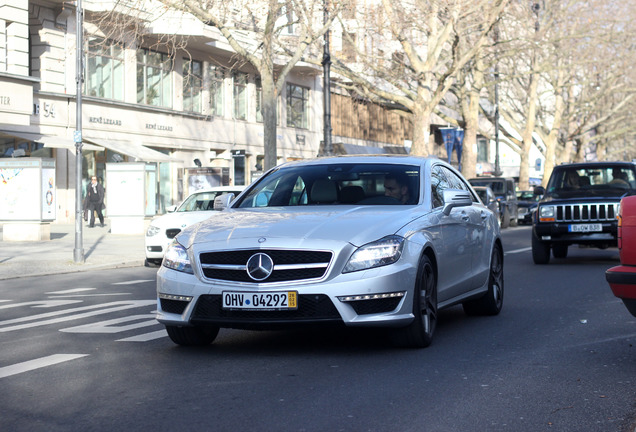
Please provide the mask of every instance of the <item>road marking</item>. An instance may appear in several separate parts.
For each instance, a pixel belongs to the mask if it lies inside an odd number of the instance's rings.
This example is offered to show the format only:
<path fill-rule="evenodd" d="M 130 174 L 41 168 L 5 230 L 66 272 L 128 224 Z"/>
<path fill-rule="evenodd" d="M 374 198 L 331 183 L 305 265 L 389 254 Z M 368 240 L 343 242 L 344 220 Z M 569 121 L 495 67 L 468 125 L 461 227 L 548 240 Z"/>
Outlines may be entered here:
<path fill-rule="evenodd" d="M 113 285 L 129 285 L 147 282 L 151 282 L 154 280 L 132 280 L 134 281 L 129 281 L 114 283 L 111 284 Z"/>
<path fill-rule="evenodd" d="M 533 250 L 532 249 L 531 247 L 525 247 L 527 248 L 523 248 L 505 252 L 504 255 L 521 253 L 529 251 Z"/>
<path fill-rule="evenodd" d="M 160 324 L 156 320 L 154 314 L 145 314 L 143 315 L 133 315 L 121 318 L 114 319 L 83 325 L 62 329 L 59 331 L 70 333 L 105 333 L 112 334 Z M 121 326 L 117 326 L 117 324 L 143 320 L 143 322 Z"/>
<path fill-rule="evenodd" d="M 44 293 L 50 295 L 64 294 L 68 294 L 82 292 L 96 290 L 96 288 L 77 288 L 73 289 L 59 291 L 51 292 Z"/>
<path fill-rule="evenodd" d="M 132 300 L 130 301 L 122 301 L 82 307 L 60 311 L 52 312 L 9 320 L 0 321 L 0 333 L 47 325 L 89 317 L 134 308 L 156 305 L 156 300 Z M 73 315 L 59 317 L 61 316 L 73 313 L 77 313 Z M 27 324 L 13 325 L 12 324 L 26 323 Z M 29 323 L 27 321 L 36 321 Z"/>
<path fill-rule="evenodd" d="M 58 298 L 75 297 L 73 298 L 82 297 L 90 297 L 111 296 L 132 295 L 130 294 L 132 293 L 99 293 L 95 294 L 77 294 L 61 295 L 57 295 L 50 298 Z"/>
<path fill-rule="evenodd" d="M 116 341 L 131 342 L 144 342 L 161 338 L 167 337 L 167 333 L 164 328 L 163 330 L 153 332 L 139 335 L 122 339 Z"/>
<path fill-rule="evenodd" d="M 10 376 L 41 368 L 61 363 L 88 356 L 88 354 L 57 354 L 12 365 L 0 368 L 0 378 L 4 378 Z"/>
<path fill-rule="evenodd" d="M 6 309 L 20 307 L 28 306 L 40 308 L 46 308 L 62 306 L 70 304 L 81 303 L 81 300 L 45 300 L 43 301 L 36 301 L 17 303 L 9 304 L 0 306 L 0 309 Z"/>

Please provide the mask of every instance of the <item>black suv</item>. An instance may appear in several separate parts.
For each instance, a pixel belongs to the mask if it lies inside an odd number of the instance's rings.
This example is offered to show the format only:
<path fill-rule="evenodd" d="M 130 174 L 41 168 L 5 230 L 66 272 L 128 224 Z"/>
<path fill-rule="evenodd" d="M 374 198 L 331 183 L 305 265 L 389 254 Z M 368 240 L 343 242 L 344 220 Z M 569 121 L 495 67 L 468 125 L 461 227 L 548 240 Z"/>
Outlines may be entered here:
<path fill-rule="evenodd" d="M 576 244 L 604 249 L 608 247 L 617 246 L 617 223 L 618 207 L 622 196 L 636 194 L 636 164 L 629 162 L 591 162 L 560 165 L 554 168 L 547 185 L 547 189 L 540 187 L 535 188 L 535 194 L 544 194 L 532 216 L 533 229 L 532 234 L 532 256 L 535 264 L 549 264 L 551 250 L 555 258 L 566 258 L 569 245 Z"/>
<path fill-rule="evenodd" d="M 486 186 L 490 187 L 496 196 L 500 211 L 501 221 L 501 228 L 506 228 L 510 225 L 517 226 L 518 210 L 518 203 L 516 193 L 515 179 L 503 177 L 479 177 L 469 179 L 469 182 L 474 186 Z"/>

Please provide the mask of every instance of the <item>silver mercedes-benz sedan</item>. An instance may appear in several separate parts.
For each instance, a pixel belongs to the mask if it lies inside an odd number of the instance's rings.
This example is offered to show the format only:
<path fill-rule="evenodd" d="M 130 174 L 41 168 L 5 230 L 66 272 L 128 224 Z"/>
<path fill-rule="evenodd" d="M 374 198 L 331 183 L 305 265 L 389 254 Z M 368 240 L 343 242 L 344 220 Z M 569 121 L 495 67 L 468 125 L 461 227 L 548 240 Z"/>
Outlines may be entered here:
<path fill-rule="evenodd" d="M 331 157 L 283 164 L 270 170 L 231 202 L 227 195 L 216 200 L 227 208 L 182 231 L 165 254 L 157 279 L 158 307 L 157 320 L 165 326 L 172 341 L 181 345 L 203 345 L 213 342 L 221 328 L 256 329 L 291 328 L 306 324 L 335 324 L 388 328 L 397 345 L 412 347 L 425 347 L 431 344 L 440 309 L 461 303 L 467 314 L 497 315 L 502 308 L 504 288 L 502 243 L 496 216 L 482 203 L 467 181 L 453 167 L 439 159 L 382 155 Z"/>

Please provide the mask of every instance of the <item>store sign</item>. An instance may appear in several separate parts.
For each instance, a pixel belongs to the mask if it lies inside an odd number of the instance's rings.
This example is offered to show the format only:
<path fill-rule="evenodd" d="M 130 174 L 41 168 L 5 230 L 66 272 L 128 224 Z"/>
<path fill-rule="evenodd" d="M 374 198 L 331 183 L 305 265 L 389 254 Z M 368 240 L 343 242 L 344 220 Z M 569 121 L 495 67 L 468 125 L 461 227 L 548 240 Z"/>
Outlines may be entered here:
<path fill-rule="evenodd" d="M 173 127 L 168 125 L 163 125 L 155 123 L 146 123 L 146 129 L 152 130 L 165 131 L 173 131 Z"/>
<path fill-rule="evenodd" d="M 0 95 L 0 105 L 5 105 L 7 106 L 11 104 L 10 96 L 4 96 Z"/>
<path fill-rule="evenodd" d="M 108 125 L 120 126 L 122 125 L 122 121 L 117 119 L 111 119 L 99 116 L 99 117 L 95 116 L 91 116 L 90 115 L 89 120 L 90 123 L 94 123 Z"/>

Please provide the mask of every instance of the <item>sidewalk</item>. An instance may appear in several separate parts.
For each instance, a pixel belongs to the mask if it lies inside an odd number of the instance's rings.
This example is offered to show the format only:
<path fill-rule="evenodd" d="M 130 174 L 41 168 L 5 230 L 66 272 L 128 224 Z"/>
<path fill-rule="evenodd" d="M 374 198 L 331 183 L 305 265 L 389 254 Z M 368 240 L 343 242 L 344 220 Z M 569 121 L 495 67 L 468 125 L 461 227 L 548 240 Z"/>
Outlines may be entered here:
<path fill-rule="evenodd" d="M 98 227 L 90 228 L 84 223 L 82 230 L 82 243 L 85 261 L 81 263 L 74 263 L 75 236 L 75 224 L 51 224 L 51 239 L 47 241 L 16 242 L 3 240 L 3 230 L 0 224 L 0 280 L 31 276 L 87 271 L 96 269 L 143 266 L 145 261 L 144 242 L 144 234 L 127 235 L 121 234 L 111 234 L 109 221 L 107 217 L 105 227 Z"/>

